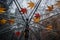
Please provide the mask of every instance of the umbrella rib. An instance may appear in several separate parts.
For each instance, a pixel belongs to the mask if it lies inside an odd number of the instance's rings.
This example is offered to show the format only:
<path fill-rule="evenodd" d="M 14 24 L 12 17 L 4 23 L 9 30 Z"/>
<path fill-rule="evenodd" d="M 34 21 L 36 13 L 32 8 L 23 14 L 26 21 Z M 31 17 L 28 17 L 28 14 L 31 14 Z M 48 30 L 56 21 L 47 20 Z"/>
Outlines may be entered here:
<path fill-rule="evenodd" d="M 25 23 L 25 20 L 23 16 L 19 10 L 19 8 L 15 1 L 15 0 L 14 1 L 14 2 L 17 7 L 17 8 L 21 15 L 23 20 L 24 20 Z"/>
<path fill-rule="evenodd" d="M 9 6 L 10 6 L 13 0 L 9 3 L 8 7 Z"/>
<path fill-rule="evenodd" d="M 18 4 L 20 8 L 21 8 L 21 7 L 18 1 L 16 0 L 16 1 Z"/>
<path fill-rule="evenodd" d="M 21 8 L 21 7 L 18 1 L 16 0 L 16 1 L 18 4 L 20 8 Z M 25 18 L 27 17 L 25 16 L 24 14 Z"/>
<path fill-rule="evenodd" d="M 37 2 L 39 3 L 36 5 L 36 9 L 31 12 L 30 15 L 33 11 L 33 13 L 29 21 L 30 22 L 33 16 L 38 8 L 40 3 L 41 3 L 41 0 Z"/>
<path fill-rule="evenodd" d="M 36 5 L 37 5 L 39 1 L 38 1 L 35 6 L 33 10 L 31 12 L 28 18 L 30 17 L 32 12 L 33 12 L 36 7 Z"/>

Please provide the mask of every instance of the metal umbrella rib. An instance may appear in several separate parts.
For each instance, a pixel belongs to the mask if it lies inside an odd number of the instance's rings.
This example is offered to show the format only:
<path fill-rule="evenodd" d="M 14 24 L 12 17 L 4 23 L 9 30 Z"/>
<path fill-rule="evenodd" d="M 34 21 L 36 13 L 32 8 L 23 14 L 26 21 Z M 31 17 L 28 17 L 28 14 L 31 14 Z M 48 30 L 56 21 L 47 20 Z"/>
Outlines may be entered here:
<path fill-rule="evenodd" d="M 13 27 L 9 27 L 8 29 L 1 30 L 0 34 L 6 33 L 12 31 L 19 29 L 21 30 L 21 29 L 25 27 L 15 28 L 11 29 L 9 29 Z M 6 30 L 8 31 L 3 31 Z"/>
<path fill-rule="evenodd" d="M 20 8 L 22 8 L 17 0 L 16 1 L 18 4 Z M 25 14 L 24 16 L 26 17 Z"/>
<path fill-rule="evenodd" d="M 35 9 L 39 1 L 38 1 L 35 6 L 34 8 L 29 15 L 28 18 L 32 15 L 31 14 Z"/>
<path fill-rule="evenodd" d="M 55 15 L 53 15 L 47 18 L 40 21 L 40 22 L 51 18 L 52 17 L 59 15 L 60 15 L 60 13 L 59 13 Z"/>
<path fill-rule="evenodd" d="M 21 7 L 18 1 L 16 0 L 16 1 L 18 4 L 20 8 L 21 8 Z"/>
<path fill-rule="evenodd" d="M 30 22 L 33 16 L 38 8 L 40 3 L 41 3 L 41 0 L 39 0 L 34 9 L 36 9 L 32 11 L 29 16 L 30 16 L 31 16 L 30 20 L 28 21 Z M 32 16 L 31 15 L 31 13 L 33 13 Z"/>
<path fill-rule="evenodd" d="M 19 8 L 15 0 L 14 1 L 15 5 L 16 5 L 19 12 L 20 12 L 21 16 L 25 23 L 25 20 L 23 16 L 19 10 Z"/>
<path fill-rule="evenodd" d="M 18 1 L 16 0 L 16 1 L 18 4 L 20 8 L 21 8 L 21 7 Z M 26 19 L 26 15 L 24 15 L 25 17 Z M 26 14 L 27 14 L 27 13 L 26 12 Z"/>
<path fill-rule="evenodd" d="M 11 0 L 11 1 L 8 6 L 10 6 L 13 0 Z"/>
<path fill-rule="evenodd" d="M 11 30 L 9 29 L 13 27 L 7 27 L 8 28 L 4 28 L 3 30 L 0 30 L 0 34 L 7 32 L 5 30 L 6 30 L 10 31 Z"/>

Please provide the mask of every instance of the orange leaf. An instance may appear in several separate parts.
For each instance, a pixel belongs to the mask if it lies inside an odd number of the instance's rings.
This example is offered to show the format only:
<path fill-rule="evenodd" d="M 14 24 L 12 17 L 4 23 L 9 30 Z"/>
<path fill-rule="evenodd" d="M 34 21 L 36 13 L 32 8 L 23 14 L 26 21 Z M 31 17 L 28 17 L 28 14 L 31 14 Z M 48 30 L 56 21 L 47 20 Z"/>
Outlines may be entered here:
<path fill-rule="evenodd" d="M 52 30 L 52 25 L 48 25 L 46 29 L 48 30 Z"/>
<path fill-rule="evenodd" d="M 27 7 L 30 7 L 32 9 L 35 5 L 31 0 L 29 4 L 28 2 L 29 6 Z"/>
<path fill-rule="evenodd" d="M 0 21 L 1 24 L 6 24 L 7 20 L 3 19 L 1 20 Z"/>
<path fill-rule="evenodd" d="M 6 9 L 4 8 L 0 8 L 0 14 L 5 12 Z"/>
<path fill-rule="evenodd" d="M 38 18 L 34 17 L 33 19 L 35 23 L 39 23 L 40 19 L 41 18 Z"/>
<path fill-rule="evenodd" d="M 46 6 L 49 8 L 45 10 L 48 11 L 50 11 L 48 12 L 53 11 L 54 7 L 53 9 L 53 5 L 49 6 Z"/>

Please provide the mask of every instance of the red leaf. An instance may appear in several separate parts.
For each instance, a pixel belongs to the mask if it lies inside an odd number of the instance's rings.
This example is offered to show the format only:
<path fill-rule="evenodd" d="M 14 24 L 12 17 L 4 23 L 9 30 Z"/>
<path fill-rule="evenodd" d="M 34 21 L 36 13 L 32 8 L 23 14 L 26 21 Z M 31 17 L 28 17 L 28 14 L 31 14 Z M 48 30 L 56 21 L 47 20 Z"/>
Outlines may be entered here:
<path fill-rule="evenodd" d="M 18 37 L 19 37 L 21 33 L 18 31 L 16 33 L 15 31 L 15 35 Z"/>
<path fill-rule="evenodd" d="M 40 15 L 41 14 L 37 13 L 36 12 L 35 17 L 40 17 Z"/>
<path fill-rule="evenodd" d="M 27 13 L 27 9 L 25 8 L 21 8 L 21 12 L 24 14 L 25 13 Z"/>

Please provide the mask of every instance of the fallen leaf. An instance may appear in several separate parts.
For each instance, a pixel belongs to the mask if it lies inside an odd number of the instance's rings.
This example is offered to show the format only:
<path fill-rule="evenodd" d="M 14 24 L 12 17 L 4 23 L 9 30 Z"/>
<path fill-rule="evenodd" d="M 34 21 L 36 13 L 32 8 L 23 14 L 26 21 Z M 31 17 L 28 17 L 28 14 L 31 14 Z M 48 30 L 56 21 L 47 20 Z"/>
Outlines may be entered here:
<path fill-rule="evenodd" d="M 19 37 L 21 33 L 18 31 L 16 33 L 15 31 L 15 35 L 18 37 Z"/>
<path fill-rule="evenodd" d="M 49 8 L 47 9 L 46 10 L 46 11 L 50 11 L 48 12 L 53 11 L 54 8 L 52 4 L 51 6 L 46 6 Z"/>
<path fill-rule="evenodd" d="M 0 14 L 4 13 L 6 9 L 4 8 L 0 8 Z"/>
<path fill-rule="evenodd" d="M 38 18 L 34 17 L 33 19 L 35 23 L 39 23 L 40 22 L 40 18 Z"/>
<path fill-rule="evenodd" d="M 40 15 L 41 14 L 37 13 L 36 12 L 35 17 L 39 18 L 37 17 L 40 17 Z"/>
<path fill-rule="evenodd" d="M 30 7 L 32 9 L 35 5 L 31 0 L 30 3 L 28 3 L 29 6 L 27 7 Z"/>
<path fill-rule="evenodd" d="M 27 9 L 25 8 L 21 8 L 21 11 L 23 14 L 27 13 Z"/>
<path fill-rule="evenodd" d="M 1 24 L 6 24 L 7 20 L 3 19 L 1 20 L 0 21 Z"/>

